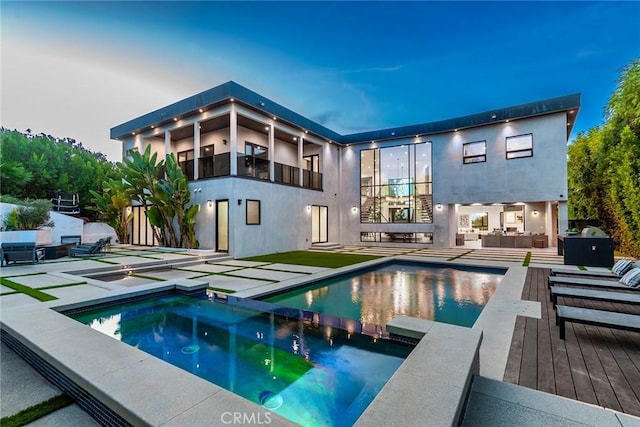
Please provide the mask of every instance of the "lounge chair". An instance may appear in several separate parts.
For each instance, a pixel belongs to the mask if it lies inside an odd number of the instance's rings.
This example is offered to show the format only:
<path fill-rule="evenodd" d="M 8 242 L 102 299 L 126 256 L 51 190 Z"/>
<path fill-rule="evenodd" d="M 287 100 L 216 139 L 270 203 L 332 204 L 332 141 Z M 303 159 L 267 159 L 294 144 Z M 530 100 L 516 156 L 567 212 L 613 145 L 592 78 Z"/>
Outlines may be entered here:
<path fill-rule="evenodd" d="M 104 239 L 100 239 L 91 245 L 87 244 L 69 248 L 68 254 L 72 257 L 77 256 L 91 256 L 102 255 L 104 249 L 105 241 Z"/>
<path fill-rule="evenodd" d="M 614 292 L 598 290 L 552 286 L 550 289 L 550 299 L 555 309 L 558 296 L 572 298 L 593 300 L 629 304 L 640 304 L 640 294 L 636 293 Z"/>
<path fill-rule="evenodd" d="M 554 276 L 560 274 L 568 276 L 588 276 L 615 279 L 619 279 L 632 268 L 640 267 L 640 261 L 633 262 L 629 260 L 620 260 L 612 267 L 611 271 L 595 270 L 569 270 L 561 267 L 557 268 L 552 268 L 551 275 Z"/>
<path fill-rule="evenodd" d="M 565 339 L 565 322 L 581 323 L 595 326 L 599 326 L 618 329 L 634 331 L 640 331 L 640 316 L 636 315 L 606 311 L 558 305 L 556 308 L 556 323 L 559 327 L 560 339 Z"/>
<path fill-rule="evenodd" d="M 616 289 L 640 291 L 639 282 L 640 284 L 640 267 L 636 267 L 629 271 L 618 281 L 602 279 L 592 279 L 580 277 L 549 276 L 547 280 L 548 286 L 550 288 L 554 285 L 568 285 L 610 289 Z M 632 282 L 628 282 L 625 278 L 631 279 L 633 277 Z"/>

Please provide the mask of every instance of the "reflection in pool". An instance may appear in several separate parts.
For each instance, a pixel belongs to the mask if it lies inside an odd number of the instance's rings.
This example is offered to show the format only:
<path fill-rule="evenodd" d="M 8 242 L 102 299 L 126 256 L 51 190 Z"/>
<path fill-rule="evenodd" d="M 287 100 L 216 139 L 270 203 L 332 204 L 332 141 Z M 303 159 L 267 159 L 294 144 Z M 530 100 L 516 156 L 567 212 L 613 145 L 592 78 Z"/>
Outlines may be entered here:
<path fill-rule="evenodd" d="M 365 324 L 385 325 L 396 316 L 403 315 L 471 327 L 494 292 L 506 271 L 498 269 L 486 269 L 412 263 L 404 263 L 394 262 L 368 271 L 351 274 L 265 298 L 264 300 L 275 304 L 357 320 Z"/>

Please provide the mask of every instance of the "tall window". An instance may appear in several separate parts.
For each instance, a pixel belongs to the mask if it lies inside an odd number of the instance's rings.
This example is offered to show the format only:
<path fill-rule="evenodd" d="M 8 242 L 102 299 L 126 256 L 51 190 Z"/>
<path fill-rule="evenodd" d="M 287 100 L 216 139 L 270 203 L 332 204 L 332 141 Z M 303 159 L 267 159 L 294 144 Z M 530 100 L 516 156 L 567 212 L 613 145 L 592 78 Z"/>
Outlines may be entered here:
<path fill-rule="evenodd" d="M 466 164 L 473 163 L 486 162 L 486 141 L 477 141 L 463 144 L 463 163 Z"/>
<path fill-rule="evenodd" d="M 364 150 L 360 151 L 361 173 L 361 222 L 371 223 L 414 222 L 432 222 L 433 210 L 432 198 L 431 153 L 431 143 L 419 143 L 405 145 Z"/>
<path fill-rule="evenodd" d="M 177 155 L 178 164 L 182 171 L 185 175 L 189 181 L 194 179 L 194 150 L 185 150 L 187 151 L 178 152 Z"/>
<path fill-rule="evenodd" d="M 511 136 L 506 138 L 506 159 L 513 159 L 533 156 L 533 147 L 532 134 L 522 134 L 524 135 Z"/>

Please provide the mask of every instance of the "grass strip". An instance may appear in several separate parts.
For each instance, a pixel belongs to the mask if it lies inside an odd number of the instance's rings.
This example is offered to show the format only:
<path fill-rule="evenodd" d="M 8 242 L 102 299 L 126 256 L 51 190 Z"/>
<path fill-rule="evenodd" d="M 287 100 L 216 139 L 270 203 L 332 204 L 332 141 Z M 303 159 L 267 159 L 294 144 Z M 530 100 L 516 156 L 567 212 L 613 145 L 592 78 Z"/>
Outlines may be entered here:
<path fill-rule="evenodd" d="M 62 394 L 27 408 L 13 415 L 1 418 L 0 423 L 3 427 L 18 427 L 26 425 L 42 417 L 65 407 L 73 403 L 73 399 L 66 394 Z"/>
<path fill-rule="evenodd" d="M 43 302 L 48 301 L 56 300 L 57 298 L 53 296 L 32 288 L 12 281 L 7 279 L 3 277 L 0 277 L 0 284 L 1 284 L 17 291 L 23 293 L 36 299 Z"/>
<path fill-rule="evenodd" d="M 380 256 L 372 255 L 365 255 L 346 253 L 335 253 L 311 251 L 292 251 L 288 252 L 284 252 L 245 258 L 241 259 L 247 261 L 266 262 L 292 264 L 332 268 L 343 267 L 349 265 L 360 263 L 380 258 Z"/>
<path fill-rule="evenodd" d="M 66 284 L 53 285 L 39 288 L 39 290 L 54 289 L 68 287 L 74 286 L 87 284 L 86 280 L 81 282 L 74 282 Z"/>
<path fill-rule="evenodd" d="M 584 266 L 578 265 L 580 266 L 577 266 L 578 269 L 584 271 L 585 271 L 588 269 Z"/>
<path fill-rule="evenodd" d="M 222 288 L 212 287 L 208 287 L 207 289 L 209 290 L 231 294 L 236 293 L 236 291 Z"/>
<path fill-rule="evenodd" d="M 265 281 L 273 283 L 279 282 L 279 280 L 249 276 L 244 276 L 240 275 L 230 274 L 226 272 L 222 272 L 224 273 L 215 273 L 210 276 L 222 276 L 235 278 L 246 279 L 254 280 Z"/>
<path fill-rule="evenodd" d="M 19 292 L 15 291 L 10 292 L 0 293 L 0 297 L 3 296 L 19 294 Z"/>
<path fill-rule="evenodd" d="M 530 263 L 532 254 L 532 252 L 528 251 L 523 261 L 522 266 L 528 267 Z"/>
<path fill-rule="evenodd" d="M 34 273 L 20 274 L 7 276 L 3 276 L 6 278 L 19 277 L 24 277 L 38 275 L 43 275 L 48 273 L 46 272 L 36 272 Z"/>
<path fill-rule="evenodd" d="M 447 259 L 447 261 L 452 261 L 459 258 L 464 257 L 464 256 L 469 254 L 475 251 L 472 249 L 470 250 L 458 255 Z"/>
<path fill-rule="evenodd" d="M 127 276 L 133 277 L 140 278 L 148 280 L 161 281 L 165 281 L 165 279 L 140 274 L 132 273 L 134 274 L 130 274 Z"/>
<path fill-rule="evenodd" d="M 105 260 L 103 259 L 88 257 L 83 257 L 82 260 L 89 260 L 93 261 L 100 262 L 113 265 L 119 265 L 119 263 Z"/>

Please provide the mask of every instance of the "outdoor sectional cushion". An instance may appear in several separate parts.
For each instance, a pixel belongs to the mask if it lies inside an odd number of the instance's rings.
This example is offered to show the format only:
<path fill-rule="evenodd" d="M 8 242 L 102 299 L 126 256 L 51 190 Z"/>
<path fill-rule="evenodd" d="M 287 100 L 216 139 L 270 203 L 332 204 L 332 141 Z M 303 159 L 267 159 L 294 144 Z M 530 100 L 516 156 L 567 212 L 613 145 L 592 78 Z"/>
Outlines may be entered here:
<path fill-rule="evenodd" d="M 620 260 L 613 266 L 611 271 L 616 274 L 620 276 L 622 276 L 630 270 L 633 266 L 633 265 L 632 261 L 625 259 L 621 259 L 623 260 Z"/>
<path fill-rule="evenodd" d="M 634 268 L 626 273 L 619 281 L 631 287 L 636 287 L 640 286 L 640 268 Z"/>

